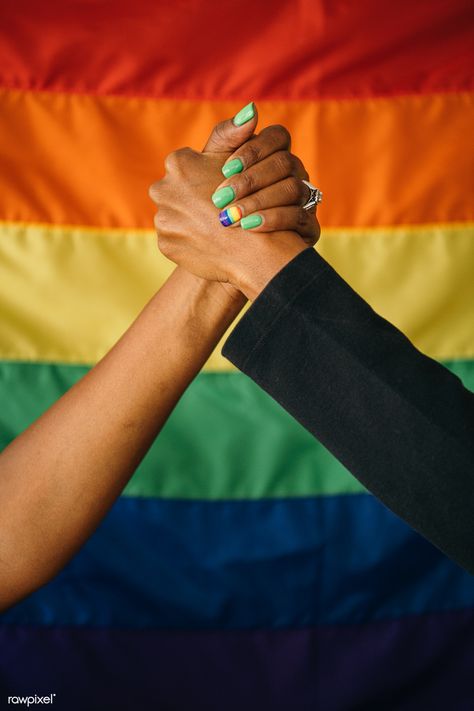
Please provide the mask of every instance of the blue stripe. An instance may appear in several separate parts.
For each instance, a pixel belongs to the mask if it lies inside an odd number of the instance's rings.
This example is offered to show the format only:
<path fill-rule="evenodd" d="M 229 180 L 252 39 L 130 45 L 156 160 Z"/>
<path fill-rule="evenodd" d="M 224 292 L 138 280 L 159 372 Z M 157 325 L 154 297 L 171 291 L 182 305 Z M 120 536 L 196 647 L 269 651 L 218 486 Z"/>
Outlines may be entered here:
<path fill-rule="evenodd" d="M 183 628 L 223 628 L 284 627 L 390 619 L 412 614 L 474 607 L 474 579 L 416 534 L 369 495 L 277 500 L 209 502 L 121 498 L 93 537 L 55 580 L 0 617 L 4 623 Z"/>

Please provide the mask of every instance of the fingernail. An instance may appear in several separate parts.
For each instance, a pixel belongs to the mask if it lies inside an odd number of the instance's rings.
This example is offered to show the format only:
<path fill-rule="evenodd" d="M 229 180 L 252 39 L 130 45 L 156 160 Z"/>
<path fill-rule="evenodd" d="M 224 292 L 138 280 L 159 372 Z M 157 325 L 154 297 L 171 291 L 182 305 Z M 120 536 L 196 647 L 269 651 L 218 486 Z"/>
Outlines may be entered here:
<path fill-rule="evenodd" d="M 264 219 L 258 214 L 253 214 L 242 218 L 240 224 L 242 228 L 247 230 L 252 229 L 261 225 Z"/>
<path fill-rule="evenodd" d="M 237 222 L 241 219 L 242 215 L 241 209 L 237 206 L 233 206 L 219 213 L 219 217 L 221 224 L 226 227 Z"/>
<path fill-rule="evenodd" d="M 232 160 L 225 164 L 222 168 L 222 172 L 225 177 L 228 178 L 235 174 L 240 173 L 243 169 L 243 165 L 242 161 L 238 158 Z"/>
<path fill-rule="evenodd" d="M 224 207 L 235 199 L 235 195 L 234 190 L 229 186 L 227 186 L 218 190 L 213 194 L 211 198 L 214 204 L 218 208 L 222 208 Z"/>
<path fill-rule="evenodd" d="M 250 103 L 243 107 L 234 117 L 233 121 L 234 125 L 239 126 L 243 125 L 250 120 L 255 116 L 255 107 L 254 102 L 250 102 Z"/>

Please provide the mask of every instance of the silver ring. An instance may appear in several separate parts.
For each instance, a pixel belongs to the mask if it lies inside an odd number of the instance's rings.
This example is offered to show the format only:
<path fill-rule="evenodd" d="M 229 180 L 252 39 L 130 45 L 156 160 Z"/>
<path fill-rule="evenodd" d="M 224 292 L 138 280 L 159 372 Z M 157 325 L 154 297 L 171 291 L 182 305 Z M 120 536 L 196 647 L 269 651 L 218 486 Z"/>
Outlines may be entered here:
<path fill-rule="evenodd" d="M 304 205 L 303 204 L 303 209 L 307 210 L 311 208 L 316 205 L 316 206 L 322 202 L 323 193 L 311 183 L 308 181 L 303 179 L 302 182 L 309 188 L 310 192 L 308 199 Z"/>

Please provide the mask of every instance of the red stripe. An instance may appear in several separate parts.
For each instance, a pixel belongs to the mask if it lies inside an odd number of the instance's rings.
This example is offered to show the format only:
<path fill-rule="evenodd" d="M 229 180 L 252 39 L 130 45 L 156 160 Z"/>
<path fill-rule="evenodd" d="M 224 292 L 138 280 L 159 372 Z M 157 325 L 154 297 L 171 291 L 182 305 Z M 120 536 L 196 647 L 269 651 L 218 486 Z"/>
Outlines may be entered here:
<path fill-rule="evenodd" d="M 392 3 L 369 0 L 355 2 L 314 0 L 259 2 L 252 0 L 208 0 L 205 4 L 198 0 L 137 0 L 103 0 L 94 3 L 81 0 L 39 3 L 35 0 L 12 0 L 0 4 L 0 71 L 0 84 L 12 88 L 176 98 L 221 100 L 349 98 L 399 94 L 460 91 L 473 89 L 474 5 L 471 0 L 402 0 Z"/>

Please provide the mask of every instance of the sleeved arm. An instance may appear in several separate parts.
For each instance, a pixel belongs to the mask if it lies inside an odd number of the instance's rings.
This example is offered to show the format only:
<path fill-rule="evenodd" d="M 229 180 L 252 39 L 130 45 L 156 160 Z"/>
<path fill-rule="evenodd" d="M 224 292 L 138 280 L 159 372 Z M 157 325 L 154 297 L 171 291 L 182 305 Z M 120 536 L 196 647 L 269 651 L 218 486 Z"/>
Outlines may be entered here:
<path fill-rule="evenodd" d="M 376 313 L 332 268 L 314 249 L 308 249 L 297 256 L 270 282 L 235 328 L 225 344 L 223 354 L 274 398 L 341 461 L 357 479 L 389 508 L 468 571 L 474 574 L 474 397 L 450 371 L 418 351 L 402 333 Z"/>

